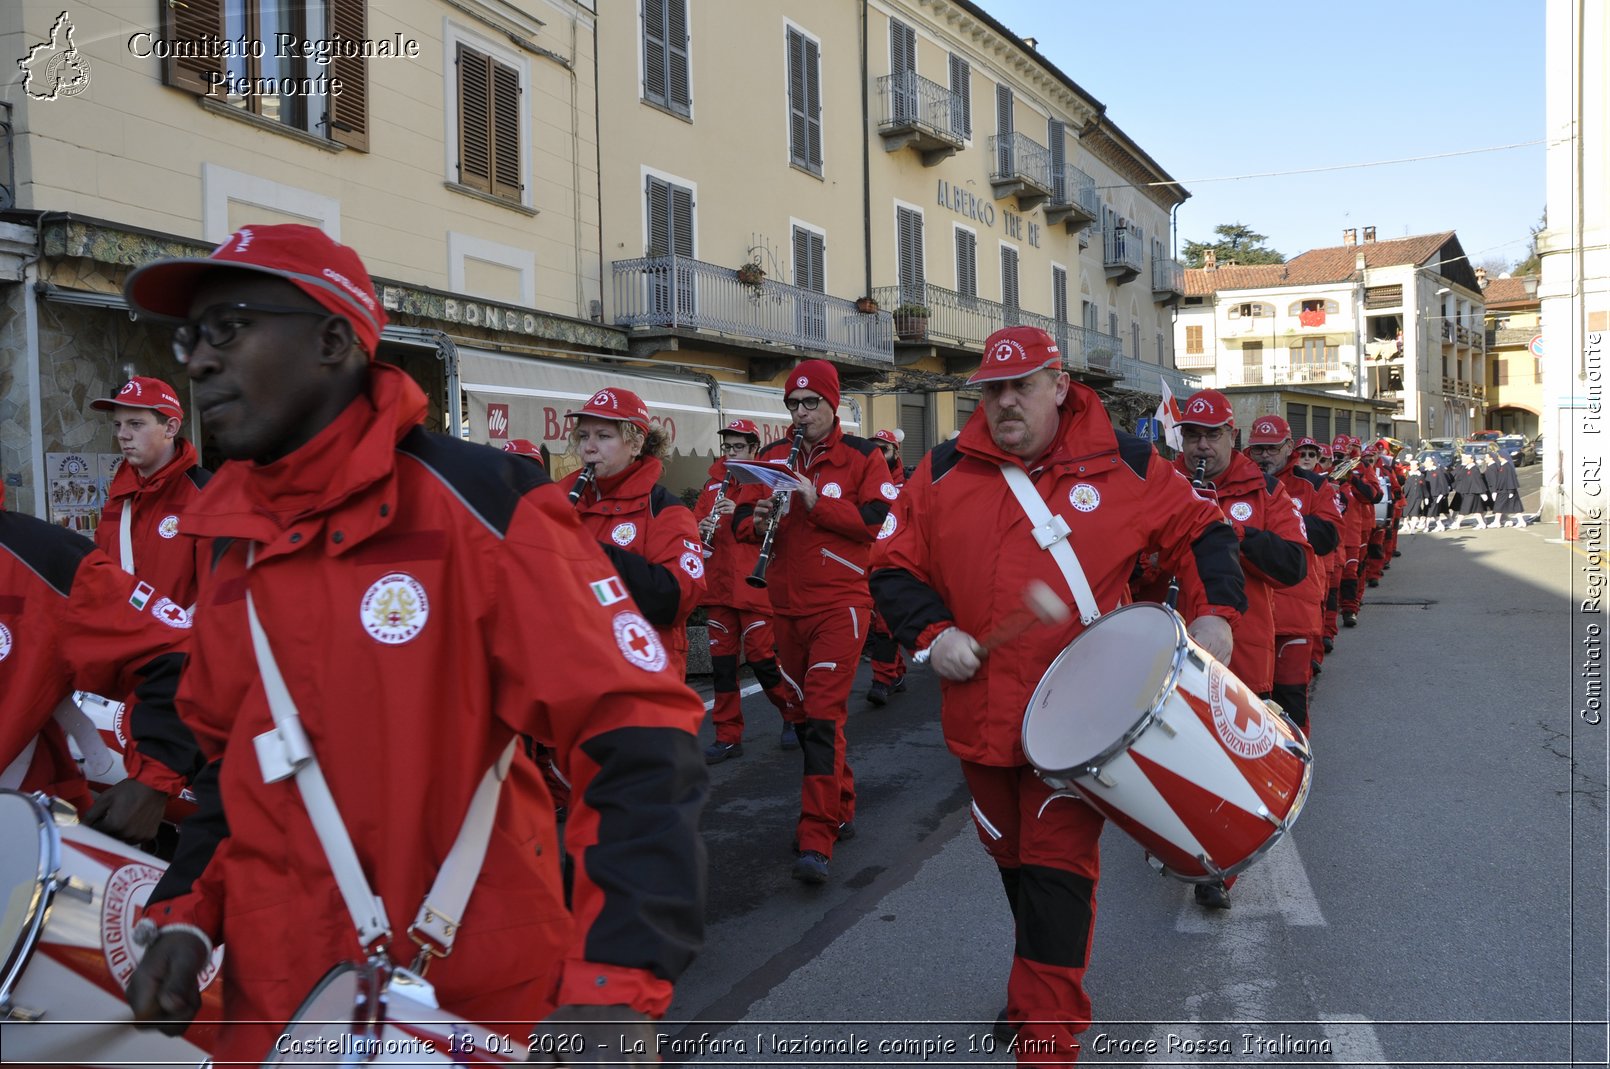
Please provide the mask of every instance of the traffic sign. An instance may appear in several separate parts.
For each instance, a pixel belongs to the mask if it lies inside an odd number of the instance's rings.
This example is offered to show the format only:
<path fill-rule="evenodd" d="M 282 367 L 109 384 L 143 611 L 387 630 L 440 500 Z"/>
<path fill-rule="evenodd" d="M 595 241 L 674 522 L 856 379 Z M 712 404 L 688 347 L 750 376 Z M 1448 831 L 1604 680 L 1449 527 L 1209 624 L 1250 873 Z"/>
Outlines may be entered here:
<path fill-rule="evenodd" d="M 1535 357 L 1542 358 L 1544 355 L 1544 341 L 1542 333 L 1533 337 L 1529 343 L 1529 350 Z"/>
<path fill-rule="evenodd" d="M 1156 440 L 1157 434 L 1156 420 L 1151 417 L 1142 417 L 1137 420 L 1136 435 L 1148 440 Z"/>

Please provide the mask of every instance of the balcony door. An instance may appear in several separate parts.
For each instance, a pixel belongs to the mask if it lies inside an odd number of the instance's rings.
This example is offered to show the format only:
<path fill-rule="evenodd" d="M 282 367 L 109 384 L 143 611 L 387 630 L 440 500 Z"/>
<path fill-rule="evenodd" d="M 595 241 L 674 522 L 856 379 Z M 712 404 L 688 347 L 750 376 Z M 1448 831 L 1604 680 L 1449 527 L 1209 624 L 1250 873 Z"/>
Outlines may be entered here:
<path fill-rule="evenodd" d="M 913 27 L 891 18 L 889 25 L 890 65 L 891 117 L 895 124 L 903 125 L 917 119 L 920 114 L 916 78 L 916 37 Z"/>
<path fill-rule="evenodd" d="M 792 232 L 795 286 L 797 291 L 796 330 L 802 337 L 823 343 L 827 336 L 827 317 L 825 293 L 825 239 L 821 233 L 796 225 Z"/>

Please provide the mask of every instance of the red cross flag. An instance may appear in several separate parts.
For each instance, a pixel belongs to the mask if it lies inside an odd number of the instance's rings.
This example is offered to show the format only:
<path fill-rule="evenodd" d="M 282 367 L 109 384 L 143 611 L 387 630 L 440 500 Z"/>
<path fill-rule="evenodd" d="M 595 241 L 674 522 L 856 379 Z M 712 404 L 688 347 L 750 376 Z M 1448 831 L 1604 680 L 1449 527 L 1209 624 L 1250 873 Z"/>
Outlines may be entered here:
<path fill-rule="evenodd" d="M 1155 417 L 1162 429 L 1162 438 L 1168 446 L 1176 451 L 1183 451 L 1183 439 L 1177 426 L 1183 414 L 1166 381 L 1160 376 L 1162 399 L 1155 413 Z"/>

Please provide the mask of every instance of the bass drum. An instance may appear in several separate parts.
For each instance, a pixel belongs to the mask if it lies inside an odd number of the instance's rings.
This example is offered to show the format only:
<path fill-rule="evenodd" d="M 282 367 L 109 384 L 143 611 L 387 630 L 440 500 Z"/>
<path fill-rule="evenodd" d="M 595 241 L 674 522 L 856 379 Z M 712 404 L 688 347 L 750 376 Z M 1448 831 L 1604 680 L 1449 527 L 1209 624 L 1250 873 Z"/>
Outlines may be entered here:
<path fill-rule="evenodd" d="M 1183 620 L 1173 610 L 1154 603 L 1134 603 L 1104 615 L 1072 641 L 1047 669 L 1031 698 L 1021 731 L 1023 752 L 1045 782 L 1056 789 L 1074 791 L 1139 842 L 1164 873 L 1189 882 L 1214 882 L 1236 875 L 1274 845 L 1297 820 L 1310 790 L 1312 766 L 1306 737 L 1277 707 L 1263 701 L 1189 637 Z"/>

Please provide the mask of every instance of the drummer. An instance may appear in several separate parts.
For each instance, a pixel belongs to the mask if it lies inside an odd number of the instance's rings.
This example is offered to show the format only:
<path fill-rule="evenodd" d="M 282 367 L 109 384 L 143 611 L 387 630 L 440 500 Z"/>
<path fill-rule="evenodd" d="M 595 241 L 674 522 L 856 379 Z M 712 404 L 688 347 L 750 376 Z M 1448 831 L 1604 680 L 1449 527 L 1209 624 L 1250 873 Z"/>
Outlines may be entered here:
<path fill-rule="evenodd" d="M 1201 614 L 1188 625 L 1194 639 L 1223 662 L 1233 653 L 1230 625 L 1246 606 L 1235 536 L 1215 505 L 1199 496 L 1145 441 L 1116 430 L 1094 390 L 1070 380 L 1053 337 L 1036 327 L 1009 327 L 988 337 L 982 367 L 968 381 L 982 387 L 982 403 L 957 436 L 925 455 L 903 492 L 906 518 L 875 552 L 871 585 L 878 608 L 902 646 L 925 652 L 942 681 L 942 724 L 948 747 L 960 758 L 980 839 L 999 869 L 1018 932 L 1004 1010 L 996 1026 L 1003 1043 L 1018 1033 L 1036 1057 L 1062 1062 L 1078 1056 L 1077 1034 L 1089 1027 L 1092 1007 L 1083 983 L 1093 927 L 1102 817 L 1084 802 L 1068 799 L 1045 806 L 1052 792 L 1029 767 L 1019 742 L 1024 710 L 1036 682 L 1060 651 L 1084 629 L 1076 616 L 1065 624 L 1033 629 L 985 654 L 979 642 L 1019 610 L 1014 595 L 1036 579 L 1071 601 L 1069 582 L 1051 553 L 1040 550 L 1030 521 L 1002 472 L 1008 467 L 1027 472 L 1037 496 L 1063 525 L 1100 610 L 1109 611 L 1126 599 L 1131 565 L 1142 552 L 1156 552 L 1187 586 L 1204 591 Z"/>

